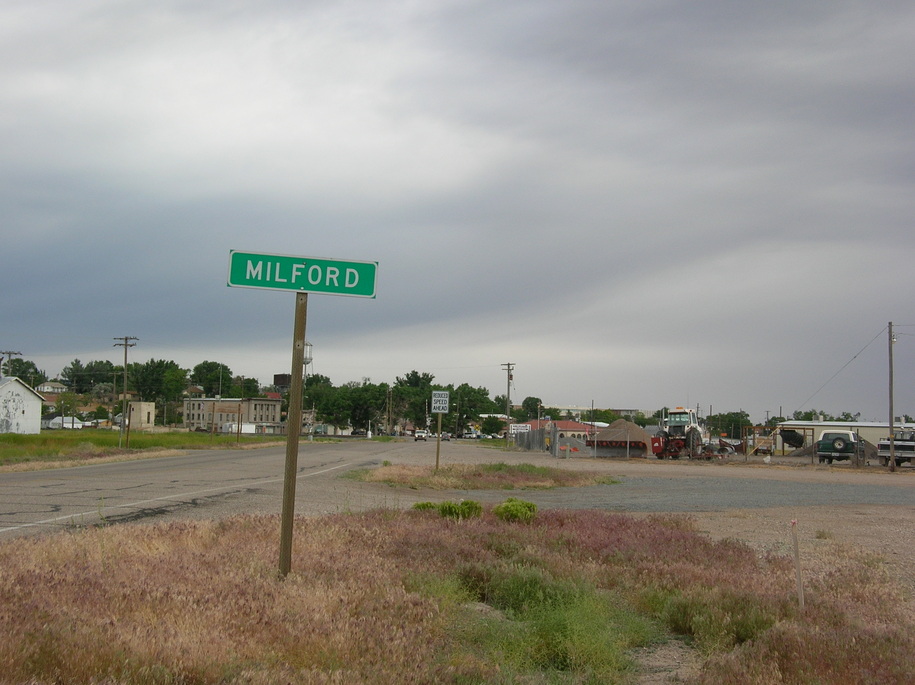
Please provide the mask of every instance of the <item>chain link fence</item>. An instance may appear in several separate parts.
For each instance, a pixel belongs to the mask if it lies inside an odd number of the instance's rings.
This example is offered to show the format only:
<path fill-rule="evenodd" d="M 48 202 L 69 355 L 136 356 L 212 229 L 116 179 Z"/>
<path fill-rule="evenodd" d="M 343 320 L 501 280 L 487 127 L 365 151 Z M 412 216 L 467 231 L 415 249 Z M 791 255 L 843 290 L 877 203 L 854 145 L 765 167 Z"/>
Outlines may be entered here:
<path fill-rule="evenodd" d="M 586 456 L 590 454 L 590 449 L 584 440 L 570 437 L 560 437 L 560 430 L 554 426 L 550 428 L 544 428 L 515 433 L 513 439 L 517 448 L 528 451 L 538 451 L 547 452 L 556 458 L 564 458 L 570 456 Z"/>

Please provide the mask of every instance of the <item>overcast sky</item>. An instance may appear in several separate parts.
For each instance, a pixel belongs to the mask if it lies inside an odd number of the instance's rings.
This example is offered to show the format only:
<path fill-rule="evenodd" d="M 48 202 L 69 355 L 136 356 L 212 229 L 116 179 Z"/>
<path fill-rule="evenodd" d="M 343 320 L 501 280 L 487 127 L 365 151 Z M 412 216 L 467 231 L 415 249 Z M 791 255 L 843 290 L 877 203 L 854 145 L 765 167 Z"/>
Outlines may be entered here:
<path fill-rule="evenodd" d="M 290 293 L 226 287 L 230 250 L 379 262 L 376 299 L 311 295 L 307 337 L 314 345 L 314 369 L 337 384 L 365 378 L 389 382 L 413 369 L 434 374 L 437 383 L 468 383 L 505 393 L 507 361 L 515 364 L 512 399 L 537 396 L 546 404 L 647 409 L 686 404 L 715 412 L 746 410 L 756 420 L 801 409 L 860 412 L 867 420 L 888 418 L 888 321 L 898 325 L 894 349 L 896 413 L 915 414 L 915 317 L 912 294 L 915 259 L 915 4 L 909 2 L 793 1 L 438 0 L 317 2 L 300 0 L 4 0 L 0 5 L 0 349 L 17 351 L 54 377 L 72 359 L 122 361 L 113 337 L 138 336 L 129 360 L 172 359 L 188 368 L 210 359 L 264 383 L 290 368 L 295 297 Z"/>

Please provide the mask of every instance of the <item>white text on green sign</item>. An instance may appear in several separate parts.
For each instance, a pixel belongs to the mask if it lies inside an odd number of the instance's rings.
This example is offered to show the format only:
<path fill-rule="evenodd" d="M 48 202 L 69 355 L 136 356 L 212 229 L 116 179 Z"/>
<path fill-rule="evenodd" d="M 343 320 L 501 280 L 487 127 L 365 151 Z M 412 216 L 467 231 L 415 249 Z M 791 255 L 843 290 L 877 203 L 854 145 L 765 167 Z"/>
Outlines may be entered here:
<path fill-rule="evenodd" d="M 231 251 L 227 286 L 328 294 L 375 298 L 377 262 L 363 262 L 296 256 L 250 253 Z"/>

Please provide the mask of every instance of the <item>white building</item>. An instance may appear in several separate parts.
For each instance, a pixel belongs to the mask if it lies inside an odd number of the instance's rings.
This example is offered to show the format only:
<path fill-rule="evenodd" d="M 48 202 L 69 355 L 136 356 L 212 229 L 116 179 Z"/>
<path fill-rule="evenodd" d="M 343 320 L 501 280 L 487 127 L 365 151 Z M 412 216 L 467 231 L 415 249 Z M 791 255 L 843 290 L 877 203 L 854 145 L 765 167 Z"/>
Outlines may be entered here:
<path fill-rule="evenodd" d="M 35 434 L 40 434 L 42 405 L 44 398 L 28 385 L 16 377 L 1 377 L 0 382 L 0 433 Z"/>
<path fill-rule="evenodd" d="M 68 390 L 67 386 L 55 381 L 47 381 L 37 386 L 36 391 L 40 393 L 55 394 L 60 394 Z"/>
<path fill-rule="evenodd" d="M 51 429 L 80 430 L 86 426 L 83 420 L 77 417 L 71 416 L 55 416 L 46 422 L 46 428 Z"/>

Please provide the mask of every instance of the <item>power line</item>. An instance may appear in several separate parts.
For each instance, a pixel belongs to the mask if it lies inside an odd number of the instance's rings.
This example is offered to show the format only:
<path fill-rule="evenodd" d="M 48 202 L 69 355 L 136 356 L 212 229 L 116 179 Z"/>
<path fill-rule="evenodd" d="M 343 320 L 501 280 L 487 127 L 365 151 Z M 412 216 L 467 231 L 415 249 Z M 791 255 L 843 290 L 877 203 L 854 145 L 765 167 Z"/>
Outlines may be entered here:
<path fill-rule="evenodd" d="M 887 327 L 884 327 L 873 338 L 821 386 L 804 402 L 800 405 L 799 410 L 804 407 L 847 367 L 862 353 L 872 344 L 887 331 Z"/>

